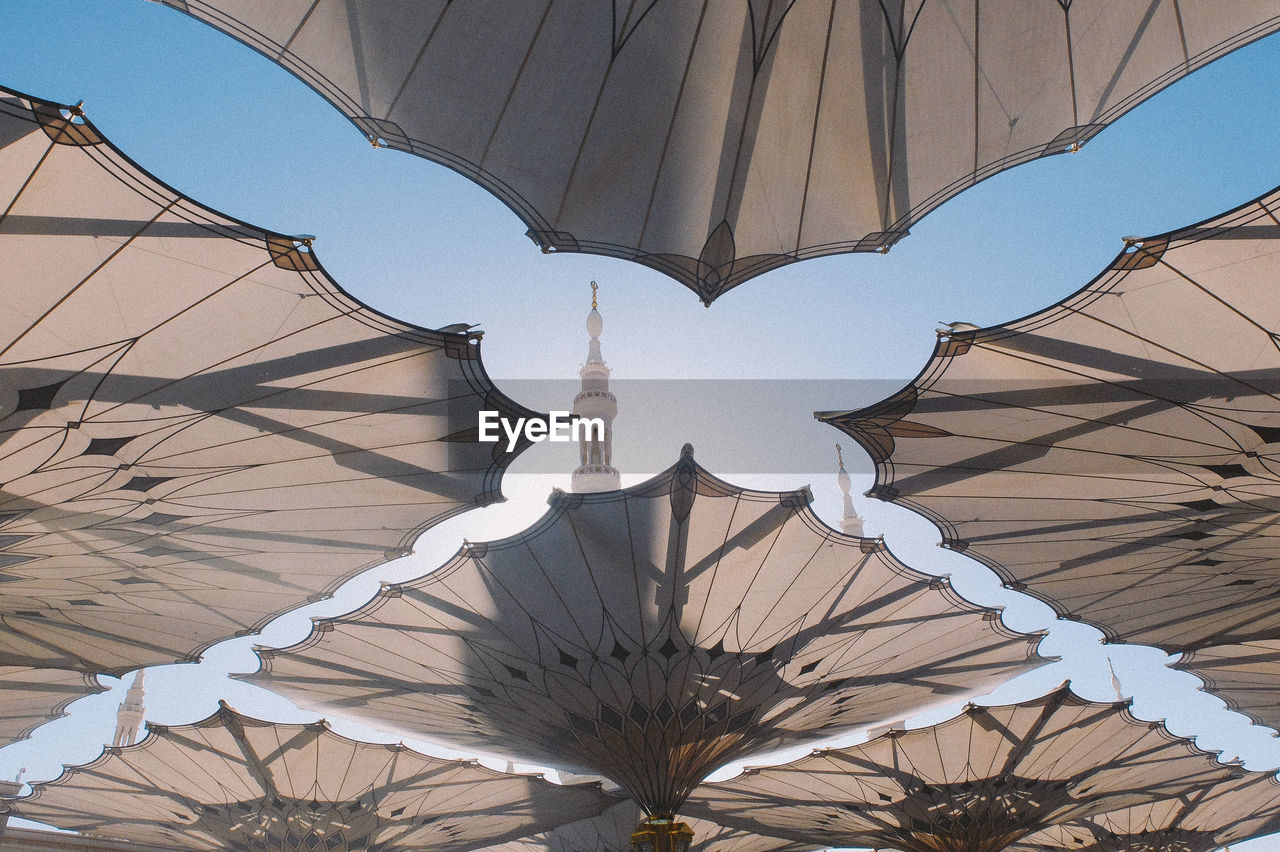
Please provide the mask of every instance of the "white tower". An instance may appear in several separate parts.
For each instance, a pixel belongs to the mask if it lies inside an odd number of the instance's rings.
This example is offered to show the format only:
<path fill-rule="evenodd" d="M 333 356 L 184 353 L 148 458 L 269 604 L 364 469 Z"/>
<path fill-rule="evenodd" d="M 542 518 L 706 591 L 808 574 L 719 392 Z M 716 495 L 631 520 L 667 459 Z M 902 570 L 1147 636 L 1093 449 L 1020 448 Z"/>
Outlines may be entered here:
<path fill-rule="evenodd" d="M 602 358 L 599 337 L 603 327 L 603 319 L 598 311 L 597 298 L 598 285 L 592 280 L 592 308 L 587 319 L 587 328 L 590 338 L 588 358 L 580 371 L 581 389 L 574 399 L 573 414 L 582 419 L 603 421 L 603 436 L 586 424 L 580 434 L 580 463 L 572 475 L 572 491 L 580 493 L 598 492 L 621 489 L 619 472 L 612 465 L 612 425 L 618 411 L 616 397 L 609 390 L 610 371 Z"/>
<path fill-rule="evenodd" d="M 1111 675 L 1111 682 L 1116 698 L 1116 702 L 1121 702 L 1126 701 L 1122 689 L 1120 681 L 1116 672 L 1112 660 L 1108 654 L 1107 659 Z"/>
<path fill-rule="evenodd" d="M 841 531 L 848 535 L 862 537 L 864 536 L 863 521 L 857 514 L 854 508 L 850 494 L 851 481 L 843 464 L 842 449 L 838 443 L 836 446 L 839 465 L 838 484 L 843 495 L 843 515 L 840 525 Z"/>
<path fill-rule="evenodd" d="M 127 692 L 125 701 L 119 705 L 117 726 L 113 741 L 113 746 L 120 747 L 133 745 L 137 740 L 144 719 L 145 709 L 143 702 L 145 693 L 143 684 L 144 670 L 139 670 Z"/>

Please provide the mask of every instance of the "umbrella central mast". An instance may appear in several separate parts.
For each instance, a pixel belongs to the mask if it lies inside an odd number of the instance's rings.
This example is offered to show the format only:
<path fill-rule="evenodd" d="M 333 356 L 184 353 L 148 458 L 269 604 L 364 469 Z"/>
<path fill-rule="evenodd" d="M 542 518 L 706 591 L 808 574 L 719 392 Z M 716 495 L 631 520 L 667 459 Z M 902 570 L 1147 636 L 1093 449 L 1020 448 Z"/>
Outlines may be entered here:
<path fill-rule="evenodd" d="M 674 815 L 666 814 L 658 814 L 641 821 L 631 836 L 632 852 L 688 852 L 693 839 L 693 832 L 686 823 L 676 821 Z"/>

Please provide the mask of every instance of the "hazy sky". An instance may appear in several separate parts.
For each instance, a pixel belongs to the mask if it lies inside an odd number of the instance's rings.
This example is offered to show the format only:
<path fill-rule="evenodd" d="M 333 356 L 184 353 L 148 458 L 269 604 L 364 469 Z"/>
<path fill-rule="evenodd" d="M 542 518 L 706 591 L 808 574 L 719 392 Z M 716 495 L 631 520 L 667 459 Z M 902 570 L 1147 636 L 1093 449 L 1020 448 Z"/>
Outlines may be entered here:
<path fill-rule="evenodd" d="M 0 86 L 64 103 L 84 100 L 86 114 L 118 147 L 153 174 L 203 204 L 267 229 L 316 235 L 315 252 L 342 287 L 379 310 L 430 328 L 463 321 L 483 323 L 485 367 L 505 393 L 534 408 L 569 407 L 573 388 L 528 380 L 573 379 L 586 354 L 585 318 L 593 279 L 600 283 L 604 354 L 619 385 L 614 459 L 630 484 L 674 461 L 683 442 L 692 442 L 700 463 L 735 484 L 780 490 L 811 484 L 817 512 L 834 525 L 841 514 L 834 476 L 834 443 L 842 443 L 858 492 L 871 485 L 871 462 L 844 435 L 811 419 L 812 410 L 853 408 L 890 395 L 926 364 L 939 322 L 998 323 L 1040 310 L 1083 286 L 1115 257 L 1123 236 L 1159 233 L 1219 213 L 1280 185 L 1276 116 L 1280 114 L 1280 39 L 1270 38 L 1213 64 L 1136 109 L 1079 151 L 1014 168 L 968 191 L 928 216 L 887 255 L 850 255 L 795 263 L 742 285 L 705 309 L 685 287 L 637 264 L 585 255 L 541 255 L 513 214 L 476 185 L 438 165 L 395 151 L 374 149 L 336 110 L 265 58 L 178 12 L 141 0 L 0 0 Z M 1196 678 L 1164 668 L 1165 655 L 1153 649 L 1101 647 L 1096 630 L 1054 622 L 1047 607 L 1005 590 L 985 568 L 935 546 L 939 536 L 927 521 L 899 508 L 860 499 L 869 534 L 883 534 L 892 552 L 920 571 L 952 574 L 959 592 L 980 603 L 1006 605 L 1006 622 L 1015 629 L 1052 629 L 1041 651 L 1064 659 L 997 692 L 999 702 L 1041 695 L 1068 677 L 1088 699 L 1113 700 L 1107 652 L 1142 719 L 1167 718 L 1172 730 L 1259 770 L 1280 768 L 1280 742 L 1196 689 Z M 568 486 L 569 453 L 543 443 L 524 453 L 503 482 L 509 502 L 452 519 L 422 536 L 415 556 L 378 569 L 380 578 L 405 579 L 429 571 L 455 551 L 464 537 L 480 541 L 516 533 L 542 513 L 550 485 Z M 159 723 L 188 723 L 209 714 L 221 696 L 246 713 L 282 720 L 313 718 L 258 689 L 225 679 L 225 671 L 255 668 L 248 639 L 215 648 L 201 666 L 168 666 L 148 671 L 148 716 Z M 113 729 L 120 690 L 74 704 L 70 718 L 43 727 L 32 740 L 0 750 L 0 777 L 52 778 L 63 764 L 91 760 Z M 351 610 L 377 589 L 376 577 L 355 580 L 333 601 L 283 619 L 257 641 L 286 645 L 305 636 L 308 614 Z M 809 380 L 753 385 L 771 392 L 692 393 L 682 380 Z M 336 724 L 344 734 L 374 736 L 358 726 Z M 1280 840 L 1266 838 L 1249 847 L 1280 850 Z"/>

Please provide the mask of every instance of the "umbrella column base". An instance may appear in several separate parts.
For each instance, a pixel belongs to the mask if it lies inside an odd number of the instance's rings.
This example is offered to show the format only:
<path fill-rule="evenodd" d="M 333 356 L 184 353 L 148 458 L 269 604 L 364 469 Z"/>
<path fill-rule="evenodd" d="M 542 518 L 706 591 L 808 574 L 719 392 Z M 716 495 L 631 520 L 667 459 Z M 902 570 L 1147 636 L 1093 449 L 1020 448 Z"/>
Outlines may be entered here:
<path fill-rule="evenodd" d="M 632 852 L 688 852 L 693 838 L 693 832 L 686 823 L 676 821 L 672 815 L 656 815 L 641 822 L 631 836 Z"/>

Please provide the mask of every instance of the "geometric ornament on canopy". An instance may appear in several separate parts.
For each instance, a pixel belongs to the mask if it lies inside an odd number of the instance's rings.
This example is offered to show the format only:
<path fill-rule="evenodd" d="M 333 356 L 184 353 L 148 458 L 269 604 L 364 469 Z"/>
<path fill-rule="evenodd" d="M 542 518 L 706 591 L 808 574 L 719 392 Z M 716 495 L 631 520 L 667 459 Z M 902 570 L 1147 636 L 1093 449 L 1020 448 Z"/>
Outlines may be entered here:
<path fill-rule="evenodd" d="M 392 320 L 357 302 L 327 276 L 304 241 L 261 230 L 204 208 L 141 170 L 73 109 L 0 91 L 0 564 L 0 665 L 47 667 L 117 675 L 137 667 L 195 659 L 209 644 L 257 629 L 279 613 L 324 596 L 359 571 L 405 554 L 421 531 L 453 514 L 500 499 L 499 477 L 514 455 L 474 440 L 477 410 L 523 411 L 496 391 L 481 366 L 477 336 L 431 331 Z"/>
<path fill-rule="evenodd" d="M 1256 773 L 1159 801 L 1103 814 L 1038 832 L 1011 846 L 1011 852 L 1206 852 L 1280 830 L 1280 784 L 1273 773 Z"/>
<path fill-rule="evenodd" d="M 799 259 L 845 252 L 884 250 L 906 234 L 913 223 L 957 193 L 1004 168 L 1078 147 L 1132 107 L 1211 60 L 1280 28 L 1278 0 L 1188 3 L 1141 0 L 891 0 L 697 2 L 693 0 L 480 0 L 386 4 L 378 0 L 162 0 L 244 42 L 294 74 L 347 116 L 375 144 L 408 151 L 454 169 L 492 192 L 519 216 L 543 251 L 583 251 L 635 260 L 680 280 L 706 302 L 753 276 Z"/>
<path fill-rule="evenodd" d="M 728 781 L 701 786 L 689 799 L 686 810 L 716 823 L 827 846 L 892 848 L 906 852 L 999 852 L 1030 834 L 1054 825 L 1149 802 L 1176 799 L 1238 776 L 1244 770 L 1217 762 L 1214 756 L 1169 733 L 1162 724 L 1143 722 L 1130 715 L 1127 702 L 1106 704 L 1084 701 L 1065 685 L 1046 696 L 1014 705 L 967 708 L 954 718 L 930 727 L 888 733 L 859 746 L 819 751 L 784 766 L 756 769 Z"/>
<path fill-rule="evenodd" d="M 817 414 L 856 439 L 876 462 L 876 484 L 869 494 L 924 514 L 941 530 L 943 544 L 990 566 L 1008 586 L 1045 600 L 1062 617 L 1085 621 L 1114 639 L 1183 651 L 1226 643 L 1280 639 L 1280 300 L 1280 194 L 1275 191 L 1219 217 L 1156 237 L 1126 240 L 1127 247 L 1100 276 L 1061 303 L 1023 319 L 982 330 L 958 325 L 941 334 L 932 359 L 911 385 L 888 400 L 858 411 Z"/>
<path fill-rule="evenodd" d="M 26 739 L 36 727 L 64 715 L 63 710 L 71 702 L 91 694 L 105 691 L 94 675 L 76 671 L 0 665 L 0 741 L 0 746 Z"/>
<path fill-rule="evenodd" d="M 1042 662 L 1033 651 L 1040 637 L 1009 633 L 994 612 L 960 599 L 944 580 L 913 572 L 890 555 L 881 541 L 844 535 L 823 524 L 812 512 L 808 490 L 784 493 L 745 490 L 715 478 L 695 463 L 687 444 L 679 462 L 658 476 L 632 488 L 590 494 L 553 493 L 550 511 L 528 531 L 500 541 L 466 545 L 450 562 L 420 580 L 389 586 L 355 613 L 319 622 L 308 640 L 284 650 L 259 649 L 264 669 L 248 678 L 307 707 L 323 707 L 388 729 L 613 779 L 651 815 L 673 815 L 690 790 L 718 767 L 748 755 L 895 718 L 983 691 Z"/>
<path fill-rule="evenodd" d="M 242 715 L 223 704 L 212 716 L 191 725 L 149 727 L 149 733 L 138 745 L 108 749 L 87 765 L 67 767 L 58 779 L 35 786 L 32 796 L 8 801 L 17 816 L 88 834 L 181 850 L 235 850 L 243 852 L 387 852 L 415 849 L 464 851 L 594 816 L 618 800 L 603 793 L 598 783 L 557 786 L 536 775 L 502 774 L 469 761 L 446 760 L 421 754 L 401 745 L 357 742 L 333 733 L 323 721 L 304 725 L 269 723 Z"/>
<path fill-rule="evenodd" d="M 485 849 L 478 852 L 623 852 L 631 849 L 631 834 L 644 815 L 641 809 L 631 800 L 612 807 L 599 816 L 562 826 L 551 831 Z M 681 818 L 692 831 L 696 839 L 688 852 L 810 852 L 824 847 L 796 843 L 790 840 L 768 837 L 717 825 L 706 820 Z"/>

